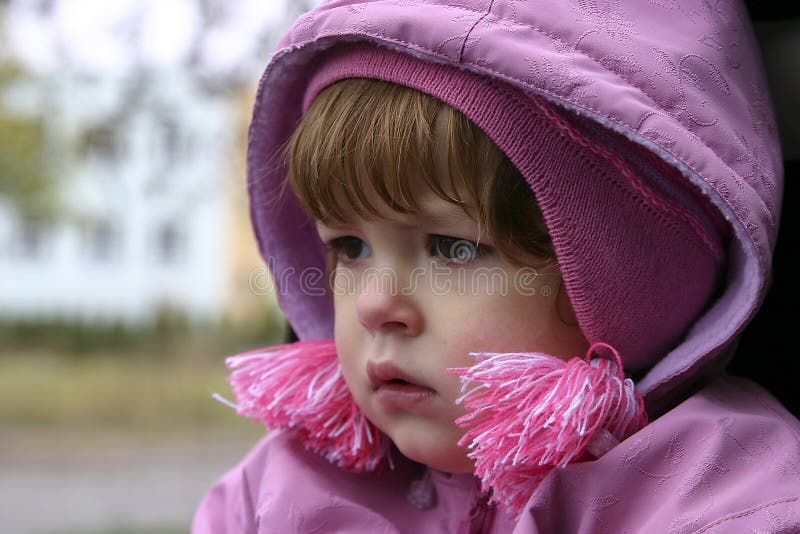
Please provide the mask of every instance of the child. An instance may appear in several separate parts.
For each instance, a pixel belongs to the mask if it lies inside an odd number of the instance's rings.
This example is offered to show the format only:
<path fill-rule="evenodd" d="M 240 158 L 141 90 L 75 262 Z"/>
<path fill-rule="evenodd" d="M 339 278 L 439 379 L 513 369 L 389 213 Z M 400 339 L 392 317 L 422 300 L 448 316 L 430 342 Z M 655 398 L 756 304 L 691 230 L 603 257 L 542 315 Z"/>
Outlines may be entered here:
<path fill-rule="evenodd" d="M 800 424 L 756 384 L 722 374 L 739 334 L 756 311 L 766 291 L 781 191 L 780 153 L 757 50 L 743 7 L 683 2 L 582 2 L 337 0 L 304 15 L 286 35 L 262 79 L 250 132 L 248 170 L 254 228 L 279 290 L 282 305 L 301 342 L 229 358 L 238 413 L 266 422 L 271 432 L 205 497 L 194 520 L 193 532 L 796 532 L 800 527 Z"/>

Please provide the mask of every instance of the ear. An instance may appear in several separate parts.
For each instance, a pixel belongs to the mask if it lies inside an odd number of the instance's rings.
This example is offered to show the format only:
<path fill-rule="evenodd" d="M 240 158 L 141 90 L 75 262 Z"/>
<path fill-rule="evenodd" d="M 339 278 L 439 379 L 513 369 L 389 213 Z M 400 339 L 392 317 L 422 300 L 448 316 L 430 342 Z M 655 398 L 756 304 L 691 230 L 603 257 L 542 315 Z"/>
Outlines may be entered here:
<path fill-rule="evenodd" d="M 570 326 L 577 326 L 578 323 L 575 312 L 568 294 L 564 286 L 563 279 L 559 285 L 556 304 L 560 320 Z"/>

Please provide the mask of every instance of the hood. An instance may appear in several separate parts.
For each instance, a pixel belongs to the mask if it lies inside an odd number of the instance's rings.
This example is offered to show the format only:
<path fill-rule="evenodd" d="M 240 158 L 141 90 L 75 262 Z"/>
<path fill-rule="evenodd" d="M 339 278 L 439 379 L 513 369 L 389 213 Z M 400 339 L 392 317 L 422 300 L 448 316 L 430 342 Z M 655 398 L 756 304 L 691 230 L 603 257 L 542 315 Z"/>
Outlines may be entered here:
<path fill-rule="evenodd" d="M 359 42 L 379 44 L 423 60 L 450 65 L 499 80 L 546 99 L 579 120 L 622 137 L 658 158 L 729 227 L 726 273 L 721 292 L 673 349 L 637 378 L 637 387 L 652 411 L 658 412 L 672 397 L 701 376 L 722 369 L 732 355 L 736 339 L 759 307 L 767 290 L 782 193 L 782 163 L 775 124 L 760 56 L 745 8 L 741 3 L 699 2 L 686 7 L 678 0 L 597 2 L 589 0 L 462 0 L 458 2 L 411 0 L 337 1 L 326 2 L 299 19 L 280 42 L 259 85 L 249 136 L 248 175 L 252 219 L 261 252 L 274 275 L 280 303 L 300 339 L 324 339 L 333 337 L 333 305 L 325 284 L 325 256 L 314 227 L 291 195 L 280 195 L 286 173 L 279 154 L 302 116 L 303 98 L 321 56 L 338 44 Z"/>

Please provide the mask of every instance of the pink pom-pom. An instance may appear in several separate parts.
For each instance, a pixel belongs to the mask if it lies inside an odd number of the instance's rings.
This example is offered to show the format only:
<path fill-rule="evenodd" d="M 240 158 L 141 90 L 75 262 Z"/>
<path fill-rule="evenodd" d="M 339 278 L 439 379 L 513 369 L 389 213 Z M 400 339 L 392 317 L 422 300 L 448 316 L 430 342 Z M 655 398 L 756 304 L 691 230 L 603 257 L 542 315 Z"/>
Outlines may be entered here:
<path fill-rule="evenodd" d="M 263 422 L 270 428 L 286 428 L 294 432 L 307 449 L 323 456 L 332 463 L 342 468 L 356 472 L 371 471 L 381 468 L 389 458 L 389 440 L 363 414 L 355 402 L 342 375 L 333 340 L 303 341 L 270 347 L 227 358 L 226 365 L 233 370 L 229 378 L 236 401 L 234 405 L 238 414 Z"/>
<path fill-rule="evenodd" d="M 473 367 L 448 370 L 461 377 L 463 396 L 459 399 L 470 412 L 455 421 L 467 431 L 458 445 L 470 447 L 469 457 L 475 460 L 475 474 L 481 479 L 484 492 L 492 489 L 492 501 L 513 514 L 519 514 L 536 486 L 553 468 L 565 466 L 572 461 L 584 460 L 598 456 L 648 423 L 642 398 L 635 390 L 633 382 L 625 378 L 619 354 L 610 346 L 598 342 L 590 348 L 585 358 L 574 358 L 566 362 L 551 356 L 535 353 L 472 353 L 479 360 Z M 610 349 L 615 359 L 590 357 L 600 347 Z"/>

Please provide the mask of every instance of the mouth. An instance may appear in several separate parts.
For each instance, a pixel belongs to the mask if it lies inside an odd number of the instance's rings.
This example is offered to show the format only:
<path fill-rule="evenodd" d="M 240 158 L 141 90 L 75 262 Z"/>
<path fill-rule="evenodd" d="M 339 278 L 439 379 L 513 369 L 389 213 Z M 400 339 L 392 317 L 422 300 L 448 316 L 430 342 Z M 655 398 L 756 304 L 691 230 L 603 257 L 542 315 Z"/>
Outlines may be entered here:
<path fill-rule="evenodd" d="M 436 393 L 431 389 L 412 382 L 400 379 L 393 379 L 381 383 L 373 388 L 373 392 L 384 397 L 388 395 L 418 398 L 425 398 L 433 396 Z"/>
<path fill-rule="evenodd" d="M 366 372 L 371 384 L 373 392 L 377 392 L 413 395 L 435 395 L 435 390 L 415 376 L 401 369 L 391 361 L 385 360 L 375 360 L 369 359 L 366 365 Z"/>
<path fill-rule="evenodd" d="M 366 366 L 366 372 L 374 391 L 383 387 L 402 388 L 417 388 L 430 389 L 410 374 L 402 370 L 390 361 L 368 360 Z"/>
<path fill-rule="evenodd" d="M 412 382 L 407 381 L 403 379 L 395 378 L 397 379 L 392 379 L 385 381 L 382 385 L 402 386 L 407 385 L 417 385 Z"/>
<path fill-rule="evenodd" d="M 372 387 L 372 393 L 376 402 L 386 410 L 407 412 L 426 413 L 433 411 L 436 407 L 437 392 L 415 376 L 401 369 L 390 360 L 375 360 L 369 359 L 366 365 L 366 372 Z"/>

